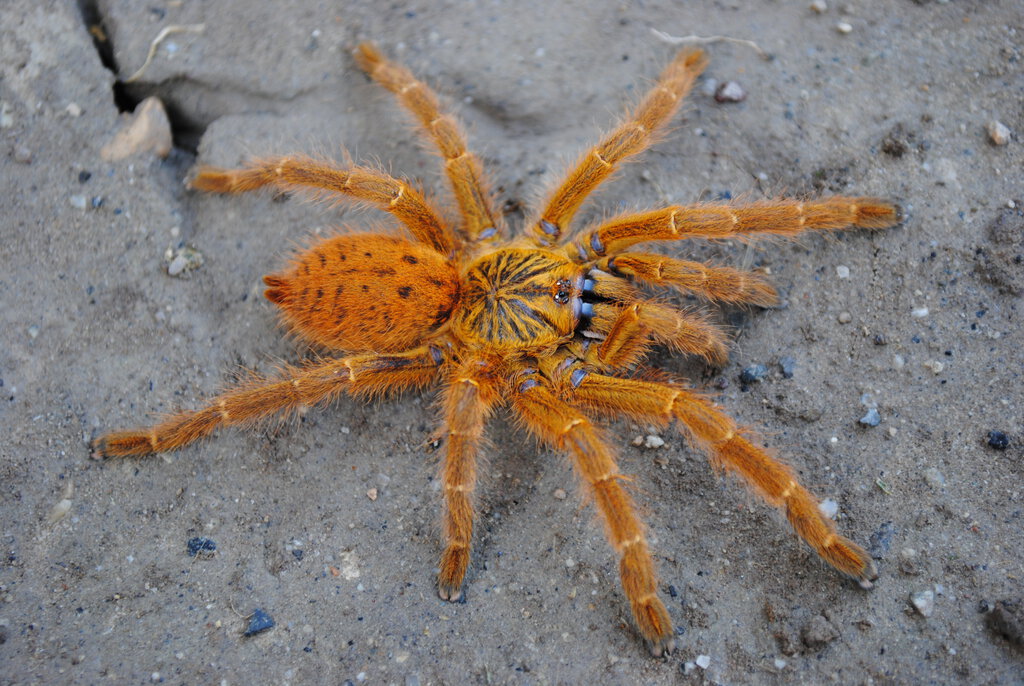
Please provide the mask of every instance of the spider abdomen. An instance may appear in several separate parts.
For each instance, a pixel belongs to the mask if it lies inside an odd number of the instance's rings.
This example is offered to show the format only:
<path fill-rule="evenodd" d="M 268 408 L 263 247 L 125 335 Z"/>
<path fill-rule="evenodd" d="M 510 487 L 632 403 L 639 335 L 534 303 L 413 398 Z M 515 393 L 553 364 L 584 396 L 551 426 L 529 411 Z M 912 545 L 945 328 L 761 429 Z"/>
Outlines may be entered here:
<path fill-rule="evenodd" d="M 328 238 L 296 256 L 285 272 L 265 277 L 266 297 L 281 308 L 283 317 L 293 331 L 311 342 L 333 349 L 388 352 L 406 350 L 416 345 L 448 320 L 460 299 L 460 285 L 458 273 L 443 256 L 423 244 L 378 234 L 345 234 Z"/>

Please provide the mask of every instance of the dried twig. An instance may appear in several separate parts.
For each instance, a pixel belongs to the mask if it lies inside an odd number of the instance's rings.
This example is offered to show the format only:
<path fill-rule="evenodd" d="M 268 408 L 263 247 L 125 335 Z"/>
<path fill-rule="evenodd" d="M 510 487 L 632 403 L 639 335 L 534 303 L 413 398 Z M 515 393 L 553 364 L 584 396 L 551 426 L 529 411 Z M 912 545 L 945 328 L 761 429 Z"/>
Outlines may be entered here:
<path fill-rule="evenodd" d="M 753 41 L 725 36 L 714 36 L 704 37 L 693 35 L 680 37 L 672 36 L 657 29 L 652 28 L 651 31 L 661 40 L 674 45 L 684 44 L 688 43 L 701 45 L 719 42 L 729 42 L 747 46 L 753 49 L 764 59 L 770 59 L 770 55 L 761 48 Z"/>
<path fill-rule="evenodd" d="M 131 83 L 140 79 L 145 71 L 151 63 L 154 57 L 159 44 L 168 36 L 175 33 L 189 32 L 200 33 L 205 30 L 205 24 L 197 24 L 193 25 L 170 25 L 163 28 L 151 43 L 145 60 L 143 64 L 137 71 L 127 78 L 122 81 L 123 84 Z"/>

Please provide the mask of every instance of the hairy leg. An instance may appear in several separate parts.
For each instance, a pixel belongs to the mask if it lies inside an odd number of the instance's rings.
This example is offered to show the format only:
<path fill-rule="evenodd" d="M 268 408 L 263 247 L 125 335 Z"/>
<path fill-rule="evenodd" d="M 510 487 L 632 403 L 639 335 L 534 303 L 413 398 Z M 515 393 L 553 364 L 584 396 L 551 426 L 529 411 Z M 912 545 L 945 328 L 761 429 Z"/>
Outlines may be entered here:
<path fill-rule="evenodd" d="M 657 577 L 641 523 L 630 498 L 621 484 L 626 478 L 619 471 L 611 448 L 586 417 L 557 397 L 538 373 L 522 378 L 512 400 L 514 410 L 528 428 L 545 443 L 569 452 L 573 459 L 576 470 L 588 487 L 603 519 L 609 541 L 620 557 L 619 569 L 622 587 L 631 606 L 633 616 L 638 628 L 656 657 L 673 649 L 673 628 L 667 611 L 657 595 Z"/>
<path fill-rule="evenodd" d="M 850 228 L 880 229 L 895 226 L 903 220 L 902 208 L 889 201 L 862 197 L 834 197 L 811 201 L 789 200 L 761 201 L 748 204 L 672 206 L 651 211 L 621 215 L 583 232 L 570 251 L 574 260 L 595 261 L 605 256 L 614 256 L 638 243 L 654 240 L 752 238 L 768 235 L 793 236 L 808 230 L 830 230 Z"/>
<path fill-rule="evenodd" d="M 765 306 L 771 306 L 777 302 L 776 290 L 761 276 L 752 272 L 721 266 L 713 266 L 699 262 L 687 261 L 666 257 L 659 254 L 628 252 L 598 261 L 598 269 L 651 285 L 673 288 L 684 293 L 692 293 L 710 301 Z"/>
<path fill-rule="evenodd" d="M 432 247 L 443 255 L 450 255 L 455 245 L 454 236 L 420 192 L 404 181 L 392 177 L 384 172 L 365 167 L 340 168 L 326 162 L 298 155 L 258 160 L 244 168 L 227 170 L 208 166 L 202 166 L 190 183 L 191 187 L 204 191 L 222 193 L 237 193 L 250 191 L 269 186 L 281 190 L 301 190 L 324 193 L 333 193 L 373 205 L 391 214 L 408 229 L 414 238 Z"/>
<path fill-rule="evenodd" d="M 592 329 L 607 336 L 597 351 L 597 359 L 604 368 L 610 368 L 627 366 L 639 360 L 646 347 L 644 343 L 648 337 L 678 352 L 700 356 L 712 364 L 722 364 L 728 357 L 727 339 L 723 330 L 696 311 L 684 312 L 668 305 L 650 301 L 638 301 L 622 307 L 605 303 L 593 304 Z"/>
<path fill-rule="evenodd" d="M 471 359 L 455 370 L 445 390 L 443 399 L 447 440 L 447 449 L 442 470 L 442 480 L 444 491 L 444 534 L 446 546 L 441 558 L 438 579 L 438 594 L 442 599 L 455 602 L 462 597 L 462 587 L 470 556 L 474 512 L 472 496 L 476 483 L 476 463 L 485 423 L 499 396 L 491 369 L 480 360 Z"/>
<path fill-rule="evenodd" d="M 373 44 L 365 43 L 357 47 L 355 56 L 360 67 L 379 84 L 396 95 L 398 100 L 416 119 L 426 134 L 431 138 L 444 160 L 444 167 L 460 208 L 465 224 L 464 231 L 471 241 L 496 237 L 502 230 L 500 215 L 494 211 L 485 175 L 479 160 L 466 146 L 465 138 L 455 117 L 442 112 L 437 97 L 427 85 L 416 79 L 408 69 L 385 58 Z"/>
<path fill-rule="evenodd" d="M 590 193 L 613 173 L 624 161 L 648 148 L 656 138 L 660 129 L 671 119 L 707 63 L 704 53 L 699 50 L 682 50 L 664 70 L 655 85 L 621 125 L 585 154 L 549 198 L 539 218 L 529 229 L 530 235 L 541 245 L 548 246 L 557 244 L 580 206 Z"/>
<path fill-rule="evenodd" d="M 93 456 L 97 458 L 142 455 L 175 450 L 208 435 L 221 426 L 248 425 L 277 414 L 284 414 L 329 401 L 342 392 L 370 395 L 427 385 L 436 379 L 443 356 L 440 348 L 425 346 L 401 354 L 387 355 L 369 354 L 312 362 L 300 367 L 286 366 L 277 378 L 254 378 L 215 397 L 203 409 L 173 414 L 155 426 L 105 434 L 92 441 Z"/>
<path fill-rule="evenodd" d="M 626 415 L 638 420 L 667 424 L 674 419 L 687 431 L 694 442 L 704 448 L 716 465 L 738 475 L 767 502 L 783 510 L 796 533 L 827 562 L 841 572 L 858 580 L 862 587 L 870 588 L 877 575 L 870 557 L 861 547 L 837 533 L 834 523 L 820 512 L 817 501 L 798 481 L 792 469 L 769 456 L 765 451 L 742 435 L 731 418 L 707 399 L 679 387 L 661 383 L 614 377 L 566 368 L 574 383 L 567 386 L 570 400 L 592 409 L 614 415 Z"/>

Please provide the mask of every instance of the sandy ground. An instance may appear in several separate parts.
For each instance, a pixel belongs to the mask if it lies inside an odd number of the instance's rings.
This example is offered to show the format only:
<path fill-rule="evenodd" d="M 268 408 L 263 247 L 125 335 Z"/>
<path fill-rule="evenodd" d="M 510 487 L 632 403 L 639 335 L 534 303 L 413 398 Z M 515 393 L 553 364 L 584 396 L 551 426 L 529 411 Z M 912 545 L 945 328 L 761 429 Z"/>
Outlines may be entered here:
<path fill-rule="evenodd" d="M 854 0 L 816 12 L 805 2 L 568 2 L 556 13 L 535 2 L 414 3 L 107 1 L 75 3 L 10 0 L 0 5 L 0 256 L 0 431 L 0 501 L 4 554 L 0 570 L 0 683 L 345 683 L 418 684 L 681 683 L 1024 684 L 1019 612 L 1024 564 L 1021 291 L 1024 287 L 1022 10 L 1019 1 Z M 444 193 L 436 165 L 389 97 L 357 73 L 349 49 L 372 38 L 458 105 L 512 223 L 619 114 L 674 52 L 651 28 L 677 35 L 727 35 L 756 40 L 772 60 L 736 43 L 709 45 L 711 65 L 668 139 L 618 176 L 585 211 L 585 216 L 700 199 L 827 193 L 892 196 L 906 203 L 912 217 L 902 228 L 764 245 L 687 244 L 688 254 L 769 271 L 783 296 L 780 308 L 723 313 L 738 335 L 729 365 L 714 370 L 658 352 L 652 361 L 718 391 L 720 402 L 789 461 L 816 494 L 837 504 L 839 529 L 871 549 L 882 576 L 869 593 L 829 570 L 795 539 L 783 519 L 733 480 L 718 478 L 674 430 L 658 432 L 663 448 L 635 446 L 649 428 L 615 423 L 610 432 L 643 505 L 667 603 L 680 633 L 675 655 L 652 660 L 631 625 L 612 554 L 563 457 L 537 448 L 501 416 L 493 423 L 465 604 L 438 601 L 432 580 L 439 551 L 437 457 L 421 448 L 438 422 L 432 393 L 367 405 L 349 398 L 281 428 L 230 432 L 166 457 L 105 463 L 90 460 L 87 442 L 103 429 L 137 425 L 155 413 L 198 406 L 243 367 L 265 372 L 303 352 L 281 335 L 259 281 L 312 232 L 382 221 L 380 214 L 268 197 L 198 197 L 181 184 L 195 161 L 236 166 L 248 155 L 303 151 L 375 161 Z M 176 147 L 166 161 L 148 153 L 109 163 L 99 153 L 124 124 L 119 110 L 158 94 L 171 111 Z M 167 259 L 187 246 L 204 256 L 199 269 L 170 277 Z M 138 82 L 114 88 L 144 64 L 150 44 L 166 26 L 204 26 L 165 36 Z M 711 80 L 738 82 L 747 94 L 743 103 L 716 103 Z M 272 616 L 276 627 L 254 636 L 242 636 L 256 607 Z M 189 557 L 186 543 L 196 536 L 215 540 L 217 553 Z M 100 22 L 109 54 L 105 67 L 87 29 Z M 765 379 L 745 386 L 739 372 L 753 363 L 768 367 Z M 994 145 L 986 128 L 997 120 L 1012 132 L 1006 145 Z M 1004 432 L 1008 446 L 989 445 L 992 431 Z M 791 379 L 780 373 L 784 356 L 795 362 Z M 859 423 L 874 407 L 878 426 Z"/>

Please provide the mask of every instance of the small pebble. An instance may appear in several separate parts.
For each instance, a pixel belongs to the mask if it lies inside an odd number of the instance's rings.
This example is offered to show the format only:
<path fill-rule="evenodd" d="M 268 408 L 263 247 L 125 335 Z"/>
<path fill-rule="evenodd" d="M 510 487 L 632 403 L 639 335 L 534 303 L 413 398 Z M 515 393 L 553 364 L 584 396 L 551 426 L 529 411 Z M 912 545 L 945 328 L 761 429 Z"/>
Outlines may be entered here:
<path fill-rule="evenodd" d="M 117 161 L 139 153 L 152 153 L 161 158 L 167 158 L 173 146 L 170 123 L 162 103 L 158 98 L 151 96 L 140 103 L 133 114 L 127 117 L 122 129 L 100 151 L 101 158 L 107 161 Z"/>
<path fill-rule="evenodd" d="M 894 525 L 890 520 L 881 525 L 879 529 L 870 535 L 869 540 L 869 554 L 875 559 L 883 559 L 890 549 L 891 543 L 896 530 Z"/>
<path fill-rule="evenodd" d="M 839 632 L 832 623 L 821 614 L 815 616 L 801 629 L 801 638 L 806 646 L 813 649 L 820 649 L 839 637 Z"/>
<path fill-rule="evenodd" d="M 788 664 L 786 660 L 781 658 L 774 658 L 774 665 L 776 669 L 781 670 L 785 668 Z"/>
<path fill-rule="evenodd" d="M 945 485 L 945 479 L 943 474 L 935 467 L 931 467 L 924 470 L 922 474 L 926 482 L 932 488 L 936 490 L 941 490 Z"/>
<path fill-rule="evenodd" d="M 741 382 L 748 384 L 758 382 L 765 378 L 768 374 L 768 368 L 762 364 L 752 364 L 744 368 L 740 375 Z"/>
<path fill-rule="evenodd" d="M 916 550 L 912 548 L 905 548 L 900 550 L 899 555 L 899 562 L 898 566 L 900 571 L 904 574 L 911 576 L 915 576 L 922 573 L 918 560 L 918 554 Z"/>
<path fill-rule="evenodd" d="M 87 198 L 83 195 L 73 195 L 69 197 L 69 201 L 72 207 L 76 209 L 84 210 L 87 206 Z"/>
<path fill-rule="evenodd" d="M 561 488 L 556 488 L 553 493 L 554 498 L 561 500 L 566 500 L 567 494 L 565 490 Z"/>
<path fill-rule="evenodd" d="M 697 656 L 697 657 L 694 661 L 695 665 L 706 670 L 710 665 L 711 661 L 711 656 L 701 654 Z"/>
<path fill-rule="evenodd" d="M 260 608 L 256 608 L 252 613 L 247 630 L 242 635 L 249 637 L 260 633 L 274 627 L 275 623 L 272 617 Z"/>
<path fill-rule="evenodd" d="M 1001 431 L 993 430 L 988 433 L 987 443 L 991 448 L 1002 451 L 1007 449 L 1010 443 L 1008 435 Z"/>
<path fill-rule="evenodd" d="M 839 33 L 844 34 L 848 34 L 852 32 L 853 26 L 847 22 L 841 21 L 836 24 L 836 29 Z"/>
<path fill-rule="evenodd" d="M 203 265 L 205 259 L 202 253 L 192 247 L 186 246 L 178 251 L 168 263 L 167 271 L 169 276 L 180 276 L 199 268 Z"/>
<path fill-rule="evenodd" d="M 925 590 L 912 593 L 910 599 L 911 603 L 915 609 L 921 616 L 926 618 L 931 617 L 934 611 L 934 605 L 935 595 L 933 590 Z"/>
<path fill-rule="evenodd" d="M 369 489 L 366 493 L 367 497 L 372 501 L 375 501 L 378 497 L 378 489 L 374 487 Z"/>
<path fill-rule="evenodd" d="M 0 101 L 0 128 L 11 128 L 14 124 L 14 119 L 10 105 L 6 102 Z"/>
<path fill-rule="evenodd" d="M 32 160 L 32 152 L 28 147 L 19 144 L 15 146 L 13 153 L 14 160 L 19 163 L 24 164 L 29 164 Z"/>
<path fill-rule="evenodd" d="M 663 447 L 665 443 L 663 439 L 656 435 L 651 434 L 645 437 L 644 443 L 644 447 L 651 449 L 655 449 Z"/>
<path fill-rule="evenodd" d="M 719 86 L 715 92 L 714 98 L 718 103 L 735 102 L 741 102 L 745 99 L 747 94 L 737 82 L 733 81 L 727 81 Z"/>
<path fill-rule="evenodd" d="M 55 524 L 65 517 L 70 512 L 72 505 L 72 501 L 67 498 L 63 498 L 52 508 L 48 516 L 47 521 L 49 525 Z"/>
<path fill-rule="evenodd" d="M 788 356 L 784 356 L 779 359 L 779 364 L 784 378 L 788 379 L 793 378 L 796 362 L 795 358 Z"/>
<path fill-rule="evenodd" d="M 998 146 L 1006 145 L 1009 141 L 1011 133 L 1007 126 L 997 120 L 991 120 L 986 127 L 990 139 L 992 143 Z"/>
<path fill-rule="evenodd" d="M 839 265 L 835 268 L 838 278 L 843 279 L 847 279 L 850 275 L 850 270 L 848 266 L 843 265 Z"/>
<path fill-rule="evenodd" d="M 839 507 L 838 502 L 835 500 L 830 498 L 824 500 L 819 503 L 819 509 L 824 515 L 830 519 L 834 519 L 838 513 Z"/>
<path fill-rule="evenodd" d="M 941 361 L 933 360 L 929 360 L 922 363 L 922 366 L 931 371 L 936 375 L 941 373 L 944 369 L 944 365 Z"/>
<path fill-rule="evenodd" d="M 187 548 L 189 556 L 195 557 L 201 553 L 211 553 L 217 551 L 217 546 L 214 540 L 204 537 L 192 537 L 187 542 Z"/>
<path fill-rule="evenodd" d="M 822 14 L 826 12 L 828 8 L 826 2 L 823 0 L 813 0 L 810 4 L 810 9 L 819 14 Z"/>
<path fill-rule="evenodd" d="M 880 414 L 876 408 L 870 408 L 863 417 L 858 420 L 859 423 L 864 426 L 874 427 L 879 425 L 881 421 Z"/>
<path fill-rule="evenodd" d="M 696 664 L 692 661 L 686 661 L 682 666 L 682 670 L 685 675 L 689 675 L 693 673 L 697 668 Z"/>
<path fill-rule="evenodd" d="M 703 94 L 709 97 L 713 97 L 718 89 L 719 84 L 718 80 L 712 77 L 703 80 L 701 88 Z"/>
<path fill-rule="evenodd" d="M 844 311 L 839 314 L 837 319 L 839 323 L 844 324 L 850 323 L 852 320 L 852 316 L 848 311 Z"/>
<path fill-rule="evenodd" d="M 66 112 L 72 117 L 78 118 L 82 113 L 82 108 L 76 103 L 73 102 L 68 104 L 66 108 Z"/>
<path fill-rule="evenodd" d="M 911 315 L 916 318 L 923 318 L 928 316 L 929 312 L 929 308 L 927 307 L 912 308 Z"/>

